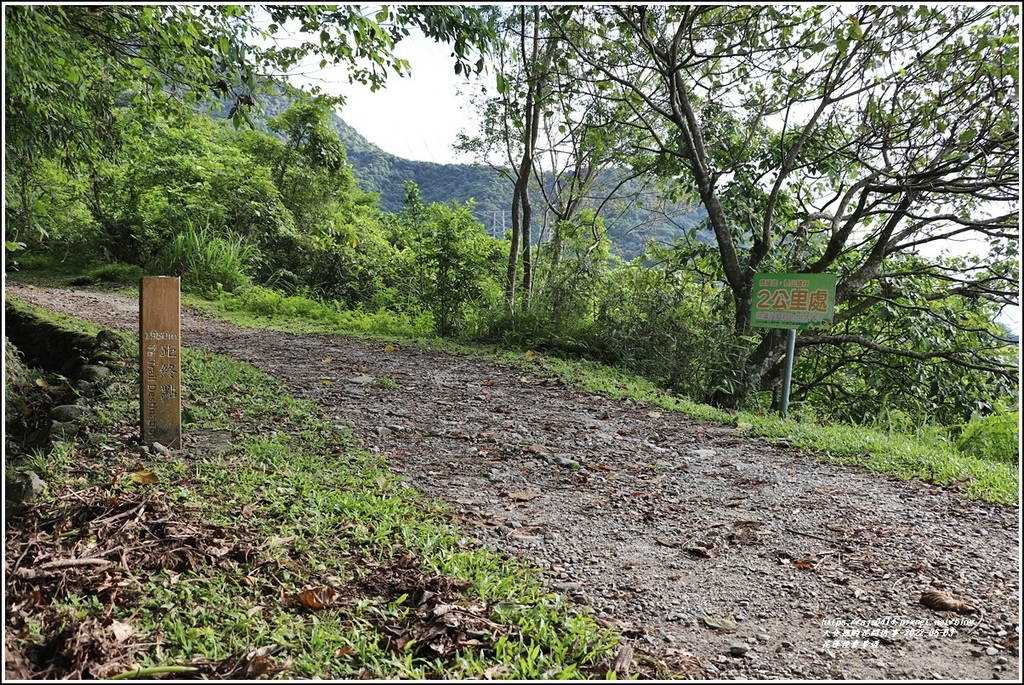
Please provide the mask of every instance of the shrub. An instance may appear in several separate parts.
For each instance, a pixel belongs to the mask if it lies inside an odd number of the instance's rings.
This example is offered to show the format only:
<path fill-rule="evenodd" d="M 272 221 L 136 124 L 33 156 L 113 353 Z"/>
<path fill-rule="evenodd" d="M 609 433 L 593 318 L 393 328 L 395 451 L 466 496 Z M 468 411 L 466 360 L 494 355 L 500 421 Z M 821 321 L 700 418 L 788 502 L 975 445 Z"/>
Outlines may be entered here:
<path fill-rule="evenodd" d="M 995 414 L 984 417 L 976 417 L 964 426 L 956 445 L 961 453 L 985 459 L 1018 464 L 1020 440 L 1019 423 L 1019 412 Z"/>

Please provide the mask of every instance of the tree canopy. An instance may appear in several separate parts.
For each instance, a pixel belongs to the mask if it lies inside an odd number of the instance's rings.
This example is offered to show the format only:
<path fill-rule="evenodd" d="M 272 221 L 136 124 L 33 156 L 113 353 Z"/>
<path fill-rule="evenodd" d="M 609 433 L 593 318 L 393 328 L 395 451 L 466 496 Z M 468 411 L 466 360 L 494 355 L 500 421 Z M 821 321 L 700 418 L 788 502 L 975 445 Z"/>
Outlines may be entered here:
<path fill-rule="evenodd" d="M 676 185 L 706 208 L 717 246 L 717 264 L 731 296 L 735 335 L 746 335 L 755 272 L 834 272 L 839 276 L 836 334 L 807 336 L 798 345 L 873 348 L 882 345 L 861 322 L 884 307 L 926 312 L 937 318 L 956 301 L 983 299 L 994 307 L 1017 302 L 1019 219 L 1019 107 L 1018 8 L 1009 6 L 876 6 L 842 7 L 750 6 L 628 6 L 553 7 L 565 49 L 573 52 L 583 78 L 604 84 L 605 95 L 629 108 L 632 121 L 647 132 L 647 147 Z M 738 350 L 733 401 L 756 387 L 777 368 L 784 337 L 769 331 L 752 347 Z M 955 240 L 979 242 L 988 255 L 966 263 L 926 257 Z M 929 339 L 930 356 L 968 367 L 979 362 L 941 336 Z M 982 365 L 994 373 L 1012 376 L 1012 365 L 990 360 Z M 945 325 L 972 332 L 977 321 L 948 317 Z M 899 345 L 885 348 L 899 355 Z"/>
<path fill-rule="evenodd" d="M 109 144 L 109 114 L 115 98 L 130 97 L 140 108 L 162 108 L 229 101 L 231 117 L 240 125 L 268 87 L 281 87 L 288 71 L 311 55 L 319 56 L 321 67 L 333 64 L 346 66 L 350 80 L 381 87 L 389 75 L 407 74 L 409 63 L 393 55 L 394 46 L 416 28 L 430 38 L 451 44 L 456 73 L 483 69 L 483 57 L 493 33 L 487 11 L 471 7 L 427 5 L 423 6 L 299 5 L 184 5 L 5 5 L 5 109 L 8 152 L 20 157 L 37 157 L 50 151 Z"/>

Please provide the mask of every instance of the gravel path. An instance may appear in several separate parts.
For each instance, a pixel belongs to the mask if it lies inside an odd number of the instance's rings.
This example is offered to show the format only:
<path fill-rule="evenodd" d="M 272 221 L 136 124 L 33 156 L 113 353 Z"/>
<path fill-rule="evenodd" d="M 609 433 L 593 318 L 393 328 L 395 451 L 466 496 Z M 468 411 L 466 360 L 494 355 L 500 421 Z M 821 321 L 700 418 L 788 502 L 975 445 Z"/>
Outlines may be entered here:
<path fill-rule="evenodd" d="M 317 402 L 331 419 L 349 424 L 369 449 L 380 452 L 413 488 L 456 505 L 463 523 L 485 544 L 528 559 L 541 568 L 551 585 L 633 639 L 637 653 L 651 655 L 696 678 L 1019 680 L 1020 547 L 1019 509 L 963 500 L 956 492 L 817 462 L 808 455 L 652 407 L 576 391 L 518 370 L 459 357 L 336 336 L 291 334 L 241 329 L 186 310 L 182 318 L 183 344 L 242 359 L 283 380 L 294 395 Z M 7 284 L 6 294 L 113 328 L 137 331 L 137 302 L 109 293 Z M 934 610 L 921 604 L 923 591 L 952 592 L 976 609 L 968 613 Z"/>

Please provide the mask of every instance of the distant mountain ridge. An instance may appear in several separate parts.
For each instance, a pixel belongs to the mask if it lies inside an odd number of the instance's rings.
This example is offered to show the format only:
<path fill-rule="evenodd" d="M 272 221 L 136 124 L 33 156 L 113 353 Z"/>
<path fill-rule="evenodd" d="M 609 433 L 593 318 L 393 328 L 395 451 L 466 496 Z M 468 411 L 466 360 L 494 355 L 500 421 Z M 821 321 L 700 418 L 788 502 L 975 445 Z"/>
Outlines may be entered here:
<path fill-rule="evenodd" d="M 409 160 L 388 153 L 369 141 L 336 114 L 332 113 L 330 125 L 346 148 L 349 162 L 362 189 L 380 195 L 380 208 L 392 212 L 400 212 L 403 207 L 406 180 L 411 180 L 418 185 L 424 203 L 475 200 L 475 214 L 488 228 L 500 231 L 503 227 L 501 214 L 508 214 L 512 185 L 496 171 L 485 166 L 465 164 L 442 164 Z"/>
<path fill-rule="evenodd" d="M 378 194 L 380 209 L 395 213 L 401 212 L 404 205 L 406 180 L 415 181 L 425 204 L 474 201 L 474 214 L 490 234 L 500 238 L 511 226 L 510 212 L 512 185 L 500 172 L 487 166 L 472 164 L 442 164 L 409 160 L 390 154 L 368 140 L 332 110 L 329 124 L 344 146 L 355 177 L 362 190 Z M 675 207 L 667 218 L 629 202 L 630 208 L 617 216 L 604 216 L 613 252 L 626 259 L 631 259 L 643 253 L 648 239 L 667 244 L 706 220 L 704 208 Z M 272 96 L 265 101 L 264 119 L 282 113 L 290 103 L 286 97 Z M 536 216 L 541 213 L 539 198 L 534 201 Z M 628 197 L 628 193 L 620 193 L 622 201 Z"/>

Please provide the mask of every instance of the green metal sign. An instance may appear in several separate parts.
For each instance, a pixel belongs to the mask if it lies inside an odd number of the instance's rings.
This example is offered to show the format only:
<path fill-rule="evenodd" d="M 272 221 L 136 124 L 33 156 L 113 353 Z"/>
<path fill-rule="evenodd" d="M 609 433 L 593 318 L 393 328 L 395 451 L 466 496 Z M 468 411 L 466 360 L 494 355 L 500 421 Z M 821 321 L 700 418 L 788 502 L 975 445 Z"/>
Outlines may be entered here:
<path fill-rule="evenodd" d="M 772 274 L 755 274 L 750 322 L 752 327 L 802 329 L 812 326 L 832 323 L 835 303 L 836 279 L 835 274 L 806 274 L 794 273 Z"/>

